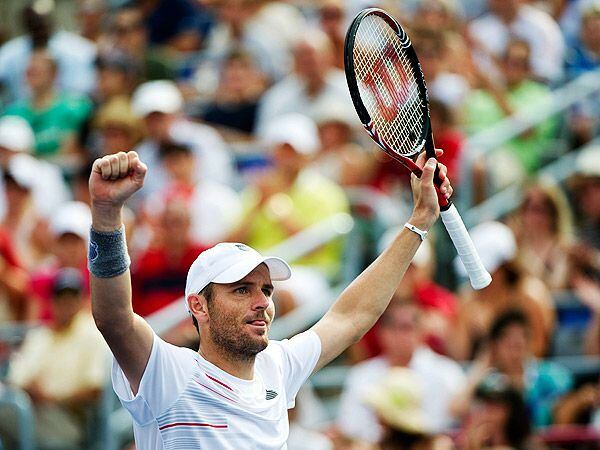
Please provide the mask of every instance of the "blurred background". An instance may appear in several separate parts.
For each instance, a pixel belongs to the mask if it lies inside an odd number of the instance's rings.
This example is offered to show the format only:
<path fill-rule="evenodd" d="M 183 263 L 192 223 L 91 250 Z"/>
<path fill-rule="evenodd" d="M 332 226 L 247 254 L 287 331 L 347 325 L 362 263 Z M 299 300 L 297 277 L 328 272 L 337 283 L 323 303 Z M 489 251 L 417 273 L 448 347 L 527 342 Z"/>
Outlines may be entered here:
<path fill-rule="evenodd" d="M 429 448 L 600 449 L 600 0 L 35 0 L 1 0 L 0 25 L 0 449 L 134 449 L 130 418 L 117 402 L 110 385 L 110 355 L 91 318 L 86 253 L 90 217 L 87 181 L 94 158 L 134 148 L 150 168 L 145 187 L 128 202 L 125 218 L 133 281 L 133 306 L 166 341 L 198 349 L 197 335 L 187 315 L 182 297 L 187 269 L 198 253 L 222 240 L 243 241 L 263 252 L 287 258 L 294 266 L 294 278 L 278 283 L 274 299 L 278 316 L 270 337 L 282 340 L 308 328 L 326 311 L 341 290 L 383 250 L 411 214 L 412 202 L 406 171 L 377 149 L 362 129 L 349 97 L 343 70 L 343 38 L 351 20 L 363 7 L 380 6 L 394 15 L 409 32 L 423 66 L 430 93 L 432 127 L 455 189 L 455 200 L 494 282 L 482 291 L 472 292 L 445 229 L 437 224 L 419 250 L 384 316 L 366 337 L 309 380 L 290 415 L 289 449 L 413 449 Z"/>

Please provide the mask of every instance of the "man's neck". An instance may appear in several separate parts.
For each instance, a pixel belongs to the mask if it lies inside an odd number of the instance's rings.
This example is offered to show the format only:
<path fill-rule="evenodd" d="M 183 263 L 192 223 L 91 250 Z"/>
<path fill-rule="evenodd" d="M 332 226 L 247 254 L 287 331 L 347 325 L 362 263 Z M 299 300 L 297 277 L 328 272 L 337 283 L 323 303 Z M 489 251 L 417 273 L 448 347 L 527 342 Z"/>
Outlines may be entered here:
<path fill-rule="evenodd" d="M 320 93 L 323 88 L 325 84 L 325 76 L 321 76 L 323 77 L 313 78 L 309 80 L 306 80 L 306 91 L 310 97 L 316 97 Z"/>
<path fill-rule="evenodd" d="M 245 380 L 253 380 L 254 376 L 254 367 L 255 357 L 244 359 L 235 354 L 235 356 L 223 351 L 224 350 L 207 342 L 203 343 L 201 342 L 198 353 L 206 360 L 232 376 Z"/>
<path fill-rule="evenodd" d="M 54 91 L 53 87 L 48 89 L 40 90 L 33 93 L 32 99 L 32 103 L 35 109 L 44 109 L 51 105 L 54 98 Z"/>
<path fill-rule="evenodd" d="M 413 357 L 415 352 L 414 351 L 410 354 L 400 355 L 387 355 L 385 356 L 390 366 L 395 367 L 408 367 Z"/>

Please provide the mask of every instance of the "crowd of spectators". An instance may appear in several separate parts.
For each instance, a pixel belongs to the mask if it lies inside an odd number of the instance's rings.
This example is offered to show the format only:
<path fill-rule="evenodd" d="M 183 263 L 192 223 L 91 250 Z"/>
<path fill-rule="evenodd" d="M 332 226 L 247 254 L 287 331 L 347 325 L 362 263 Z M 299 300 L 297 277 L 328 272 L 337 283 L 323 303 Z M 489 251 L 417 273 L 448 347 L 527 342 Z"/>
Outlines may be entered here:
<path fill-rule="evenodd" d="M 581 76 L 600 71 L 600 0 L 73 0 L 12 0 L 20 14 L 6 18 L 22 30 L 12 36 L 0 27 L 0 330 L 30 329 L 19 343 L 0 334 L 0 396 L 10 388 L 26 393 L 33 403 L 37 448 L 48 450 L 89 448 L 90 421 L 109 380 L 110 355 L 91 319 L 86 251 L 91 221 L 87 180 L 95 157 L 135 149 L 150 170 L 144 187 L 128 204 L 124 218 L 132 264 L 133 308 L 146 318 L 181 299 L 188 267 L 200 252 L 223 240 L 243 242 L 265 252 L 301 231 L 341 213 L 352 215 L 355 225 L 349 237 L 334 239 L 296 259 L 293 279 L 276 285 L 275 303 L 279 316 L 330 299 L 349 277 L 370 263 L 404 222 L 410 209 L 409 176 L 371 143 L 354 113 L 343 71 L 344 33 L 355 14 L 366 6 L 379 6 L 394 14 L 408 30 L 423 66 L 430 93 L 432 128 L 459 199 L 465 179 L 474 187 L 473 202 L 482 202 L 507 186 L 519 186 L 520 198 L 511 212 L 477 224 L 470 232 L 493 282 L 488 288 L 475 292 L 466 285 L 464 270 L 441 226 L 434 228 L 418 252 L 379 323 L 340 358 L 339 364 L 349 366 L 338 401 L 327 419 L 315 424 L 316 398 L 300 398 L 292 419 L 289 449 L 426 449 L 546 448 L 545 427 L 569 424 L 587 425 L 571 437 L 573 443 L 600 440 L 600 377 L 560 361 L 561 356 L 578 356 L 597 372 L 600 363 L 600 91 L 540 120 L 494 149 L 474 149 L 466 140 L 510 117 L 532 117 L 550 108 L 556 90 Z M 0 448 L 17 448 L 16 419 L 0 399 Z M 197 348 L 197 335 L 189 319 L 165 335 L 170 342 Z M 555 180 L 539 176 L 546 164 L 571 156 L 566 179 Z M 469 171 L 462 170 L 466 152 L 481 152 Z"/>

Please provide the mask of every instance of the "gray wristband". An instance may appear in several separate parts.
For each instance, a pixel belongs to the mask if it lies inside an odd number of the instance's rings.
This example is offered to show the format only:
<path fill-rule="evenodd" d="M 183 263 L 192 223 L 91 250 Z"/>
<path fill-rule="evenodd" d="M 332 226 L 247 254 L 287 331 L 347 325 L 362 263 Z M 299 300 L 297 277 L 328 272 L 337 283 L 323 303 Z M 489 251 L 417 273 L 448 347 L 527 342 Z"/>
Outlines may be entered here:
<path fill-rule="evenodd" d="M 124 225 L 112 232 L 100 232 L 90 228 L 90 238 L 88 256 L 88 268 L 91 274 L 99 278 L 111 278 L 122 274 L 129 268 L 130 262 L 130 258 L 127 250 Z"/>

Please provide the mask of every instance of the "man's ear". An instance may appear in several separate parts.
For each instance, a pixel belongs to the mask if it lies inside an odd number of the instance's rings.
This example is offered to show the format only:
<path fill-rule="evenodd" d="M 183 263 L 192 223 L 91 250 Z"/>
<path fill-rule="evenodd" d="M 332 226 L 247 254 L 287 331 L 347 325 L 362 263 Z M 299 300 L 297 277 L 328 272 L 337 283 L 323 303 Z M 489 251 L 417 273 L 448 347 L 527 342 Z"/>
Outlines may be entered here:
<path fill-rule="evenodd" d="M 209 319 L 208 309 L 207 302 L 203 295 L 197 294 L 190 294 L 187 299 L 189 309 L 192 314 L 196 319 L 199 325 L 200 326 L 207 323 Z"/>

